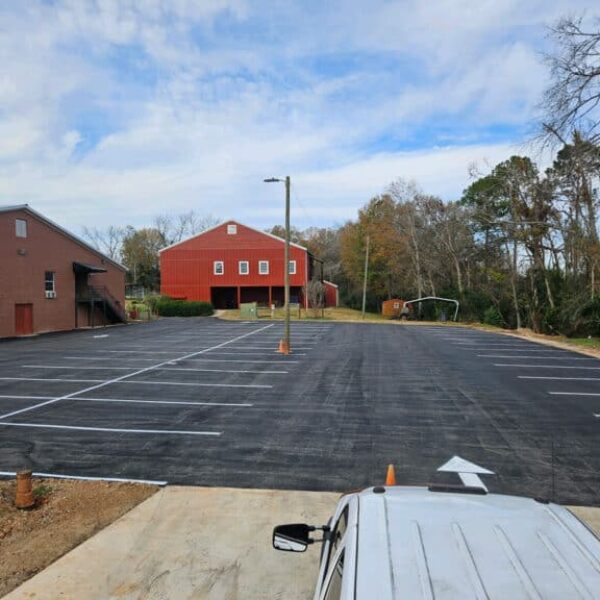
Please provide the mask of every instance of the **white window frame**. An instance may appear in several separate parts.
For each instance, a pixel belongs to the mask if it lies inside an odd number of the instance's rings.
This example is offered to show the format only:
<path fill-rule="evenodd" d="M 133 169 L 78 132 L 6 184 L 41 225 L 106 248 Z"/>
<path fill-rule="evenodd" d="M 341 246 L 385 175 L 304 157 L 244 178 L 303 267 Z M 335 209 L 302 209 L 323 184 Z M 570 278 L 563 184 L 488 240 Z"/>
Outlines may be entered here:
<path fill-rule="evenodd" d="M 269 275 L 269 261 L 267 260 L 260 260 L 258 263 L 258 271 L 259 275 Z M 267 270 L 263 271 L 263 266 L 266 265 L 266 269 Z"/>
<path fill-rule="evenodd" d="M 16 218 L 15 221 L 15 233 L 16 237 L 21 238 L 27 238 L 27 220 Z"/>
<path fill-rule="evenodd" d="M 219 276 L 225 275 L 224 274 L 224 261 L 214 261 L 213 264 L 213 274 Z M 218 267 L 220 264 L 220 272 L 218 272 Z"/>
<path fill-rule="evenodd" d="M 44 282 L 44 289 L 46 298 L 56 298 L 56 273 L 53 271 L 45 271 Z M 51 278 L 46 277 L 49 274 L 51 274 Z M 51 289 L 48 289 L 50 283 L 51 285 Z"/>
<path fill-rule="evenodd" d="M 297 271 L 297 267 L 296 260 L 289 260 L 288 269 L 288 274 L 291 275 L 295 275 Z"/>
<path fill-rule="evenodd" d="M 249 275 L 250 270 L 249 265 L 249 261 L 245 260 L 240 260 L 238 263 L 238 269 L 239 275 L 241 275 L 245 276 Z M 245 273 L 242 269 L 242 265 L 245 265 L 246 268 Z"/>
<path fill-rule="evenodd" d="M 237 225 L 235 224 L 228 224 L 227 227 L 227 234 L 230 235 L 236 235 L 237 233 Z"/>

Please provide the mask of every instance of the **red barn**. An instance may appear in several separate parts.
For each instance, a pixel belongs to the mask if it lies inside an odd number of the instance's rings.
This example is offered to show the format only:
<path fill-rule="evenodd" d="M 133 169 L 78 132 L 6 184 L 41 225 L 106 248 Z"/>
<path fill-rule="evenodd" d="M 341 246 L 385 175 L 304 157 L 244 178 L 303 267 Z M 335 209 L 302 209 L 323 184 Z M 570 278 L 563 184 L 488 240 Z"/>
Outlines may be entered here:
<path fill-rule="evenodd" d="M 211 302 L 215 308 L 238 308 L 240 303 L 253 302 L 268 305 L 274 304 L 281 306 L 284 302 L 284 239 L 233 221 L 228 221 L 213 228 L 170 246 L 160 251 L 161 293 L 176 298 Z M 304 290 L 313 275 L 315 260 L 307 249 L 297 244 L 290 243 L 290 300 L 307 306 L 307 299 Z"/>

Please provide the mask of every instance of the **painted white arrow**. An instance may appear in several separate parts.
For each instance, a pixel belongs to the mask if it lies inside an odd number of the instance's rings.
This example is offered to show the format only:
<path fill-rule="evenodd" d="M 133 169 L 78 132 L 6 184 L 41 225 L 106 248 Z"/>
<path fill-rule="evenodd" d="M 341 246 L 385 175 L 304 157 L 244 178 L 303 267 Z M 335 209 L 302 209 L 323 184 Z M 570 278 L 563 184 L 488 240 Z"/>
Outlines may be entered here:
<path fill-rule="evenodd" d="M 463 485 L 471 487 L 478 487 L 485 490 L 487 493 L 487 488 L 478 475 L 494 475 L 495 473 L 455 455 L 447 462 L 437 469 L 438 472 L 450 472 L 457 473 L 462 481 Z"/>

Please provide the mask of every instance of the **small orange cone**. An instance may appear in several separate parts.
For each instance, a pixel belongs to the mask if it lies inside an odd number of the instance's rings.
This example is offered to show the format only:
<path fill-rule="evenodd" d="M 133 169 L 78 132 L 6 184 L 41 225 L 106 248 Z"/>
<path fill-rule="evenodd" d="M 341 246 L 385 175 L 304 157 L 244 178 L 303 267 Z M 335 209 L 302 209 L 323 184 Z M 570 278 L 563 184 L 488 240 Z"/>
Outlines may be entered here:
<path fill-rule="evenodd" d="M 288 344 L 286 340 L 285 339 L 281 339 L 279 343 L 279 347 L 278 352 L 286 355 L 290 353 L 290 349 Z"/>
<path fill-rule="evenodd" d="M 396 481 L 395 470 L 393 464 L 389 464 L 388 466 L 386 478 L 385 483 L 386 486 L 394 486 L 396 485 Z"/>

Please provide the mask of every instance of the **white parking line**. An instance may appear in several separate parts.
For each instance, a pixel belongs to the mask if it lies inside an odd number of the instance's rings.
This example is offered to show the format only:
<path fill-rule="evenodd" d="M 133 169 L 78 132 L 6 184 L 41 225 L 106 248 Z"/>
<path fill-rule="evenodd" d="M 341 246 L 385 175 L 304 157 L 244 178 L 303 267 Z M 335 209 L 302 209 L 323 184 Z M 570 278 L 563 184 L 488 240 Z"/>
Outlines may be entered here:
<path fill-rule="evenodd" d="M 255 384 L 238 384 L 199 382 L 181 382 L 159 381 L 133 380 L 120 380 L 112 383 L 154 385 L 192 386 L 203 387 L 220 387 L 243 388 L 256 388 L 271 389 L 273 385 Z M 28 378 L 6 377 L 0 377 L 0 380 L 29 381 L 48 382 L 58 382 L 62 383 L 67 382 L 94 383 L 103 382 L 103 379 L 77 379 L 55 378 Z"/>
<path fill-rule="evenodd" d="M 114 361 L 118 360 L 121 364 L 124 361 L 149 361 L 151 362 L 156 360 L 155 358 L 133 357 L 120 357 L 114 356 L 108 357 L 96 356 L 98 357 L 82 356 L 62 356 L 61 358 L 68 360 L 96 361 L 108 361 L 112 360 Z M 130 368 L 134 368 L 133 366 Z"/>
<path fill-rule="evenodd" d="M 56 398 L 56 396 L 33 396 L 11 395 L 0 395 L 0 398 L 5 399 L 20 399 L 43 400 L 50 400 Z"/>
<path fill-rule="evenodd" d="M 57 378 L 36 378 L 14 377 L 0 377 L 0 380 L 23 381 L 53 382 L 64 382 L 87 383 L 96 383 L 104 381 L 103 379 L 79 379 Z"/>
<path fill-rule="evenodd" d="M 146 354 L 181 354 L 185 352 L 181 350 L 174 349 L 170 351 L 151 351 L 129 350 L 96 350 L 95 352 L 105 353 L 109 353 Z M 199 350 L 209 348 L 209 346 L 200 346 L 194 350 Z"/>
<path fill-rule="evenodd" d="M 521 344 L 504 344 L 482 343 L 456 343 L 455 346 L 466 348 L 481 349 L 481 350 L 488 349 L 502 350 L 505 349 L 527 349 L 528 345 L 529 347 L 534 346 L 535 348 L 539 348 L 539 344 L 529 344 L 525 343 Z"/>
<path fill-rule="evenodd" d="M 38 478 L 51 478 L 72 480 L 93 481 L 102 481 L 126 483 L 133 483 L 153 485 L 163 486 L 168 484 L 168 481 L 156 480 L 131 479 L 127 478 L 103 477 L 83 476 L 60 474 L 40 472 L 33 472 L 31 476 Z M 0 471 L 0 476 L 12 477 L 16 475 L 16 472 L 6 471 Z"/>
<path fill-rule="evenodd" d="M 169 430 L 143 429 L 106 428 L 96 427 L 60 425 L 51 424 L 30 423 L 0 422 L 0 426 L 35 428 L 45 428 L 67 430 L 93 431 L 102 432 L 125 433 L 148 434 L 181 435 L 206 436 L 221 436 L 223 432 L 193 431 Z"/>
<path fill-rule="evenodd" d="M 577 396 L 592 396 L 596 397 L 600 396 L 600 392 L 596 393 L 597 392 L 566 392 L 558 391 L 554 392 L 549 390 L 548 394 L 550 395 L 554 395 Z"/>
<path fill-rule="evenodd" d="M 105 366 L 104 367 L 98 366 L 70 366 L 48 365 L 21 365 L 21 368 L 51 369 L 83 370 L 131 370 L 131 367 L 127 367 Z"/>
<path fill-rule="evenodd" d="M 477 347 L 471 348 L 460 348 L 458 349 L 477 351 L 505 352 L 514 353 L 566 353 L 570 351 L 558 350 L 546 349 L 548 350 L 536 349 L 499 348 Z"/>
<path fill-rule="evenodd" d="M 170 367 L 162 367 L 156 370 L 169 371 L 185 371 L 230 373 L 253 374 L 287 374 L 289 371 L 275 370 L 238 370 L 216 369 L 188 368 L 176 368 Z M 22 368 L 72 370 L 100 370 L 104 371 L 117 370 L 131 370 L 131 367 L 101 366 L 68 366 L 46 365 L 21 365 Z"/>
<path fill-rule="evenodd" d="M 565 356 L 555 357 L 557 356 L 530 356 L 526 357 L 521 357 L 530 360 L 563 360 L 578 361 L 582 361 L 599 360 L 595 358 L 585 358 Z M 497 358 L 519 358 L 518 356 L 510 355 L 484 354 L 477 354 L 476 357 Z"/>
<path fill-rule="evenodd" d="M 209 352 L 208 354 L 211 356 L 217 355 L 222 356 L 228 355 L 241 356 L 252 356 L 258 354 L 255 352 L 251 352 L 247 353 L 236 351 L 232 352 Z M 298 353 L 292 351 L 291 355 L 292 354 L 296 356 L 306 356 L 306 353 Z M 274 354 L 278 354 L 275 349 L 271 352 Z M 282 359 L 283 358 L 288 355 L 281 355 Z M 263 353 L 264 355 L 269 353 Z M 177 360 L 179 359 L 174 359 Z"/>
<path fill-rule="evenodd" d="M 238 388 L 269 389 L 273 387 L 272 385 L 254 384 L 239 384 L 195 382 L 181 382 L 134 380 L 126 380 L 124 381 L 118 381 L 114 384 L 149 385 L 164 385 L 177 386 L 200 387 L 215 387 Z"/>
<path fill-rule="evenodd" d="M 600 381 L 600 378 L 578 377 L 569 377 L 547 376 L 518 376 L 519 379 L 528 379 L 551 380 L 558 380 L 579 381 Z"/>
<path fill-rule="evenodd" d="M 227 373 L 242 374 L 288 374 L 288 371 L 278 370 L 238 370 L 216 369 L 188 368 L 182 367 L 166 367 L 160 370 L 171 371 L 180 371 L 203 372 Z"/>
<path fill-rule="evenodd" d="M 238 403 L 216 402 L 186 401 L 149 400 L 127 399 L 99 398 L 75 397 L 68 399 L 74 401 L 105 402 L 109 403 L 113 402 L 120 403 L 131 403 L 172 405 L 212 406 L 233 407 L 253 407 L 254 403 Z M 57 398 L 55 396 L 0 396 L 0 398 L 21 399 L 48 400 Z"/>
<path fill-rule="evenodd" d="M 531 368 L 542 368 L 565 369 L 595 370 L 600 370 L 600 367 L 576 366 L 554 365 L 525 364 L 512 364 L 496 363 L 492 366 L 499 367 L 508 367 Z"/>
<path fill-rule="evenodd" d="M 232 348 L 238 350 L 268 350 L 277 348 L 277 344 L 269 344 L 271 345 L 257 346 L 238 346 Z M 312 347 L 295 347 L 294 350 L 312 350 Z"/>
<path fill-rule="evenodd" d="M 68 400 L 76 401 L 115 403 L 136 403 L 145 404 L 176 405 L 209 406 L 232 407 L 238 408 L 241 407 L 253 407 L 254 403 L 238 403 L 216 402 L 186 401 L 149 400 L 129 399 L 97 398 L 75 397 Z"/>
<path fill-rule="evenodd" d="M 245 359 L 237 360 L 239 359 L 221 359 L 200 358 L 196 359 L 176 359 L 168 362 L 167 364 L 181 363 L 184 360 L 191 361 L 214 362 L 221 362 L 244 363 L 269 364 L 274 364 L 274 360 L 267 360 Z M 288 360 L 282 361 L 281 362 L 286 364 L 295 364 L 301 361 Z"/>
<path fill-rule="evenodd" d="M 98 389 L 110 384 L 122 381 L 130 377 L 138 375 L 166 365 L 169 361 L 162 362 L 124 375 L 98 384 L 69 394 L 28 407 L 0 415 L 0 420 L 45 406 L 80 394 Z M 214 349 L 225 346 L 230 343 L 236 342 L 241 339 L 261 332 L 273 326 L 272 323 L 263 327 L 251 331 L 236 337 L 211 348 Z M 208 348 L 201 351 L 186 355 L 181 359 L 188 359 L 206 352 Z"/>

